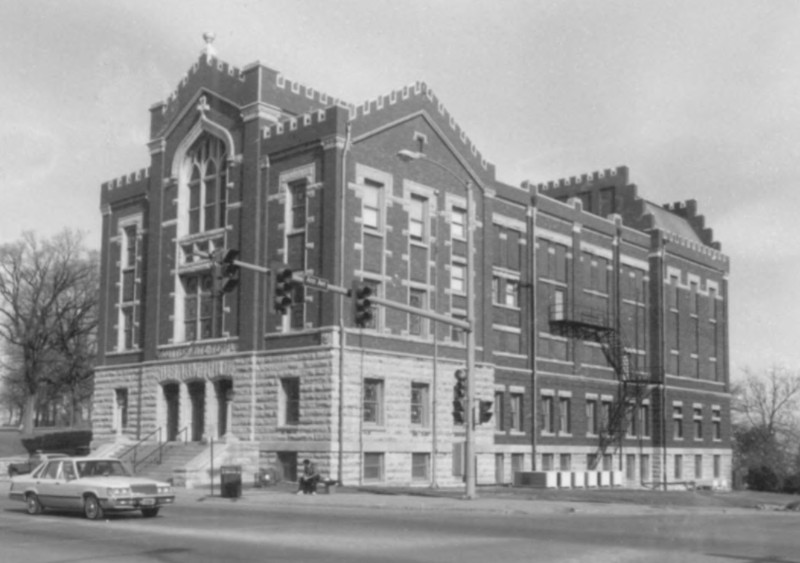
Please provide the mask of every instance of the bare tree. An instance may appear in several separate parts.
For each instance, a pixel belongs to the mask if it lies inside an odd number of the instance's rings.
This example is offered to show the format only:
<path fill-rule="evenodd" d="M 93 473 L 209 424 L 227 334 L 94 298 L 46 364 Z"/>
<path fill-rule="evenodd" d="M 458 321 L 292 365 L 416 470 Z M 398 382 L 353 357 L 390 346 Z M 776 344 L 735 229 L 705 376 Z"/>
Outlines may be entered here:
<path fill-rule="evenodd" d="M 743 379 L 733 388 L 734 434 L 734 444 L 735 462 L 740 469 L 751 471 L 757 468 L 774 474 L 777 479 L 782 479 L 796 471 L 796 456 L 800 439 L 800 374 L 783 367 L 773 366 L 761 374 L 745 368 Z"/>
<path fill-rule="evenodd" d="M 91 349 L 86 344 L 93 339 L 97 321 L 98 266 L 97 253 L 86 249 L 81 232 L 65 231 L 48 240 L 39 240 L 34 233 L 26 232 L 19 241 L 0 246 L 0 338 L 20 360 L 20 383 L 24 392 L 23 423 L 24 433 L 32 432 L 35 412 L 40 395 L 57 388 L 64 373 L 63 365 L 70 366 L 67 372 L 79 365 L 82 379 L 90 362 L 83 349 Z"/>

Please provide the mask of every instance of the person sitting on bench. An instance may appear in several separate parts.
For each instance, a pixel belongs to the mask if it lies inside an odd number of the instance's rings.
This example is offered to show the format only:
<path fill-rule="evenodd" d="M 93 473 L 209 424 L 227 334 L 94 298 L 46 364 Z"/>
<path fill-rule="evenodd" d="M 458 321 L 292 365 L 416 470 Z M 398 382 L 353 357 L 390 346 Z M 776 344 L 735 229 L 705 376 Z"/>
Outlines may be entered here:
<path fill-rule="evenodd" d="M 315 465 L 310 460 L 306 459 L 303 462 L 303 472 L 299 477 L 298 481 L 299 487 L 296 494 L 310 494 L 315 495 L 317 485 L 320 479 L 320 476 Z"/>

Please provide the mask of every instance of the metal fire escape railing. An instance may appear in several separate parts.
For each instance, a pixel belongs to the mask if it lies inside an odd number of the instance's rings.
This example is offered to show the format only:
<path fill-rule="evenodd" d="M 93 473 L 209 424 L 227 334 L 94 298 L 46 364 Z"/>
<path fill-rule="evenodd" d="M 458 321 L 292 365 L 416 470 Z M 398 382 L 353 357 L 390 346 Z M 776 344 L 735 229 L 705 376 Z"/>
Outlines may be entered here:
<path fill-rule="evenodd" d="M 564 302 L 550 307 L 549 319 L 551 332 L 562 337 L 598 342 L 605 358 L 613 370 L 619 383 L 615 399 L 606 413 L 602 406 L 599 414 L 601 418 L 598 430 L 598 449 L 591 469 L 595 468 L 609 448 L 613 445 L 615 451 L 621 445 L 636 409 L 649 392 L 649 385 L 654 383 L 647 374 L 639 370 L 632 360 L 632 354 L 626 350 L 621 334 L 616 329 L 605 311 L 584 307 L 568 307 Z"/>

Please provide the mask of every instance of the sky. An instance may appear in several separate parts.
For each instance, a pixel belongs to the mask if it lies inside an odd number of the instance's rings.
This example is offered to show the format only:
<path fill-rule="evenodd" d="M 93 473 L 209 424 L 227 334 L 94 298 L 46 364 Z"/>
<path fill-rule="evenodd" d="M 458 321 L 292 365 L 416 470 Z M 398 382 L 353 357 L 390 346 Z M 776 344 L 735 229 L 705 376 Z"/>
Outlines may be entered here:
<path fill-rule="evenodd" d="M 800 370 L 800 310 L 793 286 L 800 278 L 800 185 L 800 1 L 688 0 L 645 2 L 638 0 L 413 0 L 395 1 L 367 0 L 172 0 L 0 0 L 0 244 L 16 240 L 28 229 L 46 238 L 66 228 L 85 230 L 89 246 L 100 248 L 100 183 L 148 166 L 149 107 L 168 96 L 202 51 L 204 31 L 215 32 L 217 57 L 240 68 L 257 61 L 318 90 L 357 104 L 420 79 L 429 84 L 488 160 L 496 165 L 498 180 L 517 185 L 526 180 L 537 183 L 625 165 L 641 196 L 657 204 L 694 199 L 731 261 L 729 302 L 732 376 L 777 365 Z"/>

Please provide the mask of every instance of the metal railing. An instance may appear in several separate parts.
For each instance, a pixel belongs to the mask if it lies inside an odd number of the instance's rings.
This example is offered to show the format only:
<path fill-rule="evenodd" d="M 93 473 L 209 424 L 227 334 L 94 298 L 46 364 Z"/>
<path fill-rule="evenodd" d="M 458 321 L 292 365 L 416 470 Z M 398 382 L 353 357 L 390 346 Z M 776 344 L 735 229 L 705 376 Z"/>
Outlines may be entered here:
<path fill-rule="evenodd" d="M 162 443 L 162 428 L 159 427 L 149 433 L 133 445 L 122 452 L 118 457 L 122 460 L 132 453 L 132 468 L 135 472 L 137 465 L 137 457 L 139 449 L 143 444 L 149 440 L 155 435 L 157 435 L 157 441 L 159 445 Z"/>

